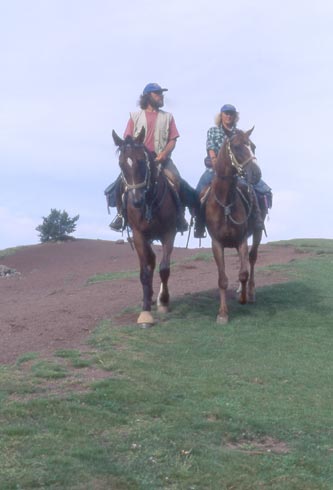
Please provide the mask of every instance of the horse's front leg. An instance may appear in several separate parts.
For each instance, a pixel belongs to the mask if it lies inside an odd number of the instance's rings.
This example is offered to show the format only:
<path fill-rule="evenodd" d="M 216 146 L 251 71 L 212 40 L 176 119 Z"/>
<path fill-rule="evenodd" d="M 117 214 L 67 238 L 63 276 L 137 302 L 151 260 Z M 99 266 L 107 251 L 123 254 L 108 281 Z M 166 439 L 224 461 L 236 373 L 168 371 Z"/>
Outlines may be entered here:
<path fill-rule="evenodd" d="M 160 290 L 158 295 L 157 302 L 158 311 L 164 313 L 169 312 L 169 303 L 170 299 L 168 287 L 168 282 L 170 274 L 170 263 L 173 247 L 175 235 L 173 232 L 162 244 L 163 250 L 162 261 L 161 259 L 159 271 L 161 282 Z"/>
<path fill-rule="evenodd" d="M 239 304 L 247 304 L 247 284 L 249 276 L 248 265 L 249 261 L 248 256 L 248 247 L 247 240 L 244 240 L 238 248 L 238 254 L 240 259 L 240 263 L 239 278 L 240 285 Z"/>
<path fill-rule="evenodd" d="M 212 248 L 215 260 L 218 270 L 218 283 L 220 295 L 220 306 L 218 314 L 216 320 L 216 322 L 220 324 L 224 324 L 228 323 L 229 318 L 228 313 L 228 308 L 226 294 L 227 289 L 228 285 L 228 279 L 225 272 L 224 248 L 219 242 L 212 238 Z"/>
<path fill-rule="evenodd" d="M 139 234 L 133 232 L 133 237 L 135 246 L 140 262 L 140 277 L 143 293 L 143 305 L 142 310 L 138 318 L 137 323 L 144 327 L 152 326 L 154 323 L 154 319 L 151 313 L 151 309 L 153 292 L 153 277 L 155 266 L 155 255 L 150 244 Z"/>

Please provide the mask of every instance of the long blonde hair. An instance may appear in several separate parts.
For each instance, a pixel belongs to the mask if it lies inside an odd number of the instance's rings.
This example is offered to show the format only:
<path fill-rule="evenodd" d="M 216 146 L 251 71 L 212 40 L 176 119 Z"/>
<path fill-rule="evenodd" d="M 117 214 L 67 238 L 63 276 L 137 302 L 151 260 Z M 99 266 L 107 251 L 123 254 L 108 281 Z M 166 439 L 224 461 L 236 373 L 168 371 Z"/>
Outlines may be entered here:
<path fill-rule="evenodd" d="M 217 127 L 221 126 L 222 122 L 222 113 L 220 112 L 215 116 L 214 121 Z M 239 114 L 237 111 L 236 114 L 234 121 L 234 126 L 236 126 L 239 120 Z"/>

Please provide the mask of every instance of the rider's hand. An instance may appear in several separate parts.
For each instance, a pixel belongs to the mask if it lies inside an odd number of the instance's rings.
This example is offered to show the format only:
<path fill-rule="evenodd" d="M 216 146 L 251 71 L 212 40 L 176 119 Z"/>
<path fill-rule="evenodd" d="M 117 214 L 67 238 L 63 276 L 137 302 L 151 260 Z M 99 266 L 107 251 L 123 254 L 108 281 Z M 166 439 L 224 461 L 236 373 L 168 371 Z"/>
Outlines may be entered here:
<path fill-rule="evenodd" d="M 160 163 L 166 160 L 167 158 L 167 154 L 163 151 L 161 152 L 156 156 L 155 161 L 159 163 Z"/>

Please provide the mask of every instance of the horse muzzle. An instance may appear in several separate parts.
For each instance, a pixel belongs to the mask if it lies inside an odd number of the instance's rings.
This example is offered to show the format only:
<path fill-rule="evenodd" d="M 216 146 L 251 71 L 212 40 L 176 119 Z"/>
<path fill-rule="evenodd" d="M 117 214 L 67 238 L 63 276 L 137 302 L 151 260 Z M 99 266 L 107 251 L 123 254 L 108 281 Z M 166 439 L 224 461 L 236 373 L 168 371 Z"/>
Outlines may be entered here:
<path fill-rule="evenodd" d="M 142 190 L 134 189 L 128 191 L 129 196 L 129 200 L 134 207 L 137 208 L 142 208 L 145 202 L 145 194 Z"/>

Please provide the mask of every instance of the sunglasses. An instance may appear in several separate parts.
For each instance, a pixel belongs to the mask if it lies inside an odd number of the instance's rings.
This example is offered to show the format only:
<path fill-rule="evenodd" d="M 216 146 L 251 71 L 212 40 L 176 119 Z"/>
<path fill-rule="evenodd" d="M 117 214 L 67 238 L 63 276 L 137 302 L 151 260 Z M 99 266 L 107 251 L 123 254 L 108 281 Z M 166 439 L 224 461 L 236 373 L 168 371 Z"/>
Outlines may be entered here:
<path fill-rule="evenodd" d="M 233 111 L 224 111 L 223 113 L 229 116 L 234 116 L 236 113 Z"/>

